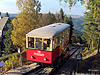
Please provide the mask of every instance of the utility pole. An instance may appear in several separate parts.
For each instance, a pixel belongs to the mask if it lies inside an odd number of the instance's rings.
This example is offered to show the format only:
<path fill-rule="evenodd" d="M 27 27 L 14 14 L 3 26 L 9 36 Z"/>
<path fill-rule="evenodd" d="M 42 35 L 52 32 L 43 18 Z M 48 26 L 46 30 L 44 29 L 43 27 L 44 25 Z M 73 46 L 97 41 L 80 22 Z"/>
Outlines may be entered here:
<path fill-rule="evenodd" d="M 20 53 L 20 57 L 19 62 L 20 60 L 20 66 L 22 66 L 22 61 L 21 52 L 21 48 L 18 48 L 18 52 Z"/>
<path fill-rule="evenodd" d="M 99 54 L 99 50 L 100 42 L 100 36 L 99 34 L 99 38 L 98 47 L 98 52 Z"/>

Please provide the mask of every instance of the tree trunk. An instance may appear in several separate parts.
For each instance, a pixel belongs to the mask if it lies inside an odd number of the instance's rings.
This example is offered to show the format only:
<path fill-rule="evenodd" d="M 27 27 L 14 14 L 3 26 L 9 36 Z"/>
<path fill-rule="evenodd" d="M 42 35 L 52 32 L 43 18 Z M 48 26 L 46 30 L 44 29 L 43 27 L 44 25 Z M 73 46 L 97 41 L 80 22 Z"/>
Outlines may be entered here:
<path fill-rule="evenodd" d="M 90 50 L 92 47 L 92 43 L 91 45 L 92 41 L 90 38 Z"/>
<path fill-rule="evenodd" d="M 94 42 L 92 38 L 92 42 L 91 45 L 92 43 L 92 47 L 93 49 Z"/>
<path fill-rule="evenodd" d="M 91 41 L 89 38 L 88 50 L 90 49 L 90 45 Z"/>
<path fill-rule="evenodd" d="M 100 41 L 100 35 L 99 33 L 99 37 L 98 46 L 98 53 L 99 53 Z"/>

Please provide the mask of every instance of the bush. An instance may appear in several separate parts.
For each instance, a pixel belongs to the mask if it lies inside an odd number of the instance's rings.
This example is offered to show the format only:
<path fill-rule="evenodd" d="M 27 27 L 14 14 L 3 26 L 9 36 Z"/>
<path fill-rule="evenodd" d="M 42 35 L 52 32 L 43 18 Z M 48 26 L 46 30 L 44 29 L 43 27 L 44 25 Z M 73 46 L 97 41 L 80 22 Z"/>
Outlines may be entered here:
<path fill-rule="evenodd" d="M 20 55 L 17 51 L 16 53 L 14 53 L 7 55 L 3 57 L 0 57 L 0 61 L 4 60 L 3 61 L 9 60 L 7 59 L 13 55 L 15 55 L 19 56 Z M 22 54 L 27 52 L 25 51 L 27 50 L 24 50 L 23 49 Z"/>
<path fill-rule="evenodd" d="M 82 56 L 84 57 L 88 56 L 86 55 L 90 53 L 90 52 L 86 46 L 85 48 L 82 52 Z"/>
<path fill-rule="evenodd" d="M 10 54 L 3 57 L 0 57 L 0 61 L 3 61 L 1 60 L 5 61 L 6 64 L 3 66 L 3 72 L 5 72 L 11 69 L 12 67 L 12 63 L 13 61 L 13 67 L 15 65 L 19 65 L 19 61 L 18 63 L 14 63 L 20 60 L 16 58 L 18 58 L 20 54 L 18 52 L 16 53 Z M 25 56 L 26 52 L 25 49 L 22 53 L 23 57 L 24 56 L 23 60 L 27 59 L 26 58 Z M 11 63 L 12 58 L 13 59 L 16 59 L 12 61 Z"/>
<path fill-rule="evenodd" d="M 7 59 L 10 59 L 4 62 L 6 63 L 3 67 L 3 72 L 5 72 L 11 69 L 13 64 L 13 66 L 20 64 L 18 63 L 14 63 L 20 60 L 16 58 L 18 58 L 17 55 L 13 55 Z M 13 60 L 14 59 L 16 60 Z M 11 61 L 12 61 L 12 62 L 11 63 Z"/>
<path fill-rule="evenodd" d="M 79 41 L 77 44 L 78 45 L 80 45 Z"/>
<path fill-rule="evenodd" d="M 89 55 L 96 50 L 96 47 L 94 47 L 90 50 L 89 51 L 87 47 L 85 47 L 85 48 L 82 52 L 82 56 L 85 57 Z"/>

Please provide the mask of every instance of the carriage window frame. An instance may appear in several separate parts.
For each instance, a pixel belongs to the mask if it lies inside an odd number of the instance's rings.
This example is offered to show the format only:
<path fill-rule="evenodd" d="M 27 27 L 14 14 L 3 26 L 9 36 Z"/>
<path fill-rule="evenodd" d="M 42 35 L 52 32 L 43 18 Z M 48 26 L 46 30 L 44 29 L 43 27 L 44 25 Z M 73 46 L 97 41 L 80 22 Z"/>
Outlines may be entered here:
<path fill-rule="evenodd" d="M 39 50 L 43 50 L 42 47 L 42 39 L 44 38 L 35 38 L 34 44 L 35 48 L 35 49 Z"/>
<path fill-rule="evenodd" d="M 40 50 L 49 51 L 53 51 L 51 50 L 52 48 L 51 42 L 52 43 L 50 38 L 45 38 L 33 37 L 27 37 L 27 48 L 32 49 Z M 29 40 L 32 38 L 34 38 L 34 49 L 33 47 L 29 47 Z M 50 41 L 49 42 L 47 40 L 47 43 L 50 43 L 48 44 L 47 45 L 46 49 L 42 48 L 44 47 L 43 41 L 44 43 L 44 39 L 45 41 L 46 39 Z M 41 39 L 42 44 L 41 42 L 42 45 L 41 46 L 40 44 L 41 48 L 37 47 L 38 42 L 37 39 Z"/>
<path fill-rule="evenodd" d="M 53 40 L 53 49 L 54 49 L 60 45 L 60 36 L 55 36 Z"/>
<path fill-rule="evenodd" d="M 44 38 L 42 42 L 42 49 L 45 51 L 51 51 L 51 39 L 45 38 Z"/>
<path fill-rule="evenodd" d="M 29 37 L 28 38 L 28 48 L 34 48 L 34 41 L 33 42 L 32 38 L 34 39 L 34 37 Z M 32 47 L 29 47 L 29 43 L 31 46 Z"/>
<path fill-rule="evenodd" d="M 66 28 L 64 31 L 64 41 L 66 38 Z"/>

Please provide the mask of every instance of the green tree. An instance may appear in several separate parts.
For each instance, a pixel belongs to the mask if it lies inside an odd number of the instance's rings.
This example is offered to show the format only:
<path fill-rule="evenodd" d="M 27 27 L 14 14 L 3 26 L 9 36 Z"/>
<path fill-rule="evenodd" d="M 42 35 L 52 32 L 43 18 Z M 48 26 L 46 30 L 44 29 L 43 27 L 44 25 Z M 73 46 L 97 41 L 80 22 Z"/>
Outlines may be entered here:
<path fill-rule="evenodd" d="M 85 18 L 86 16 L 84 23 L 83 24 L 85 28 L 84 29 L 84 36 L 87 42 L 88 46 L 88 48 L 90 48 L 91 49 L 93 45 L 93 38 L 95 34 L 93 33 L 95 33 L 94 29 L 95 31 L 93 21 L 93 16 L 91 12 L 86 12 L 85 15 L 86 13 Z"/>
<path fill-rule="evenodd" d="M 56 17 L 55 15 L 56 21 L 57 23 L 60 22 L 60 15 L 57 11 L 56 13 Z"/>
<path fill-rule="evenodd" d="M 70 8 L 74 5 L 79 1 L 80 1 L 81 4 L 85 4 L 86 2 L 86 9 L 90 10 L 89 11 L 85 13 L 85 18 L 86 16 L 84 23 L 83 24 L 85 28 L 84 29 L 84 37 L 83 35 L 84 39 L 86 39 L 88 46 L 90 49 L 95 46 L 96 47 L 97 46 L 98 40 L 100 36 L 100 0 L 64 0 L 66 3 L 69 3 L 69 6 Z M 60 2 L 63 1 L 63 0 L 59 0 Z"/>
<path fill-rule="evenodd" d="M 11 23 L 11 25 L 6 33 L 6 37 L 4 45 L 5 45 L 4 52 L 5 56 L 7 54 L 11 54 L 11 53 L 16 51 L 15 45 L 14 47 L 12 40 L 11 39 L 11 33 L 13 29 L 13 25 Z"/>
<path fill-rule="evenodd" d="M 38 27 L 40 27 L 48 25 L 56 22 L 56 19 L 54 14 L 49 11 L 49 12 L 44 14 L 40 14 L 39 19 Z"/>
<path fill-rule="evenodd" d="M 2 37 L 0 37 L 0 58 L 2 55 Z"/>
<path fill-rule="evenodd" d="M 54 23 L 56 20 L 55 15 L 49 11 L 49 13 L 47 13 L 47 18 L 48 24 L 46 25 Z"/>
<path fill-rule="evenodd" d="M 99 15 L 100 15 L 100 7 L 99 6 L 100 6 L 100 3 L 99 0 L 95 0 L 95 1 L 93 1 L 91 0 L 88 2 L 88 7 L 87 8 L 89 11 L 85 13 L 85 16 L 86 17 L 85 20 L 83 24 L 85 28 L 84 28 L 84 38 L 86 38 L 86 41 L 87 41 L 88 47 L 89 49 L 93 48 L 95 46 L 96 48 L 97 44 L 98 44 L 99 35 L 100 35 L 100 28 L 99 27 L 100 26 L 100 16 Z M 99 9 L 98 9 L 99 8 Z"/>
<path fill-rule="evenodd" d="M 68 18 L 66 14 L 65 13 L 64 19 L 64 23 L 68 24 L 66 23 L 68 23 Z"/>
<path fill-rule="evenodd" d="M 60 10 L 60 22 L 63 22 L 64 20 L 64 13 L 62 7 Z"/>
<path fill-rule="evenodd" d="M 7 13 L 6 11 L 5 17 L 9 17 L 8 11 Z"/>
<path fill-rule="evenodd" d="M 20 11 L 21 11 L 16 18 L 18 19 L 13 19 L 12 24 L 13 24 L 13 28 L 11 38 L 13 42 L 13 44 L 20 47 L 24 47 L 25 46 L 26 36 L 27 33 L 36 28 L 37 28 L 37 25 L 39 20 L 38 16 L 39 18 L 39 14 L 41 7 L 40 9 L 41 6 L 39 1 L 37 0 L 17 0 L 17 2 L 16 3 Z"/>
<path fill-rule="evenodd" d="M 69 43 L 72 43 L 71 39 L 73 32 L 73 28 L 74 30 L 73 26 L 74 26 L 71 15 L 68 20 L 68 24 L 70 24 L 70 34 L 69 39 Z"/>

